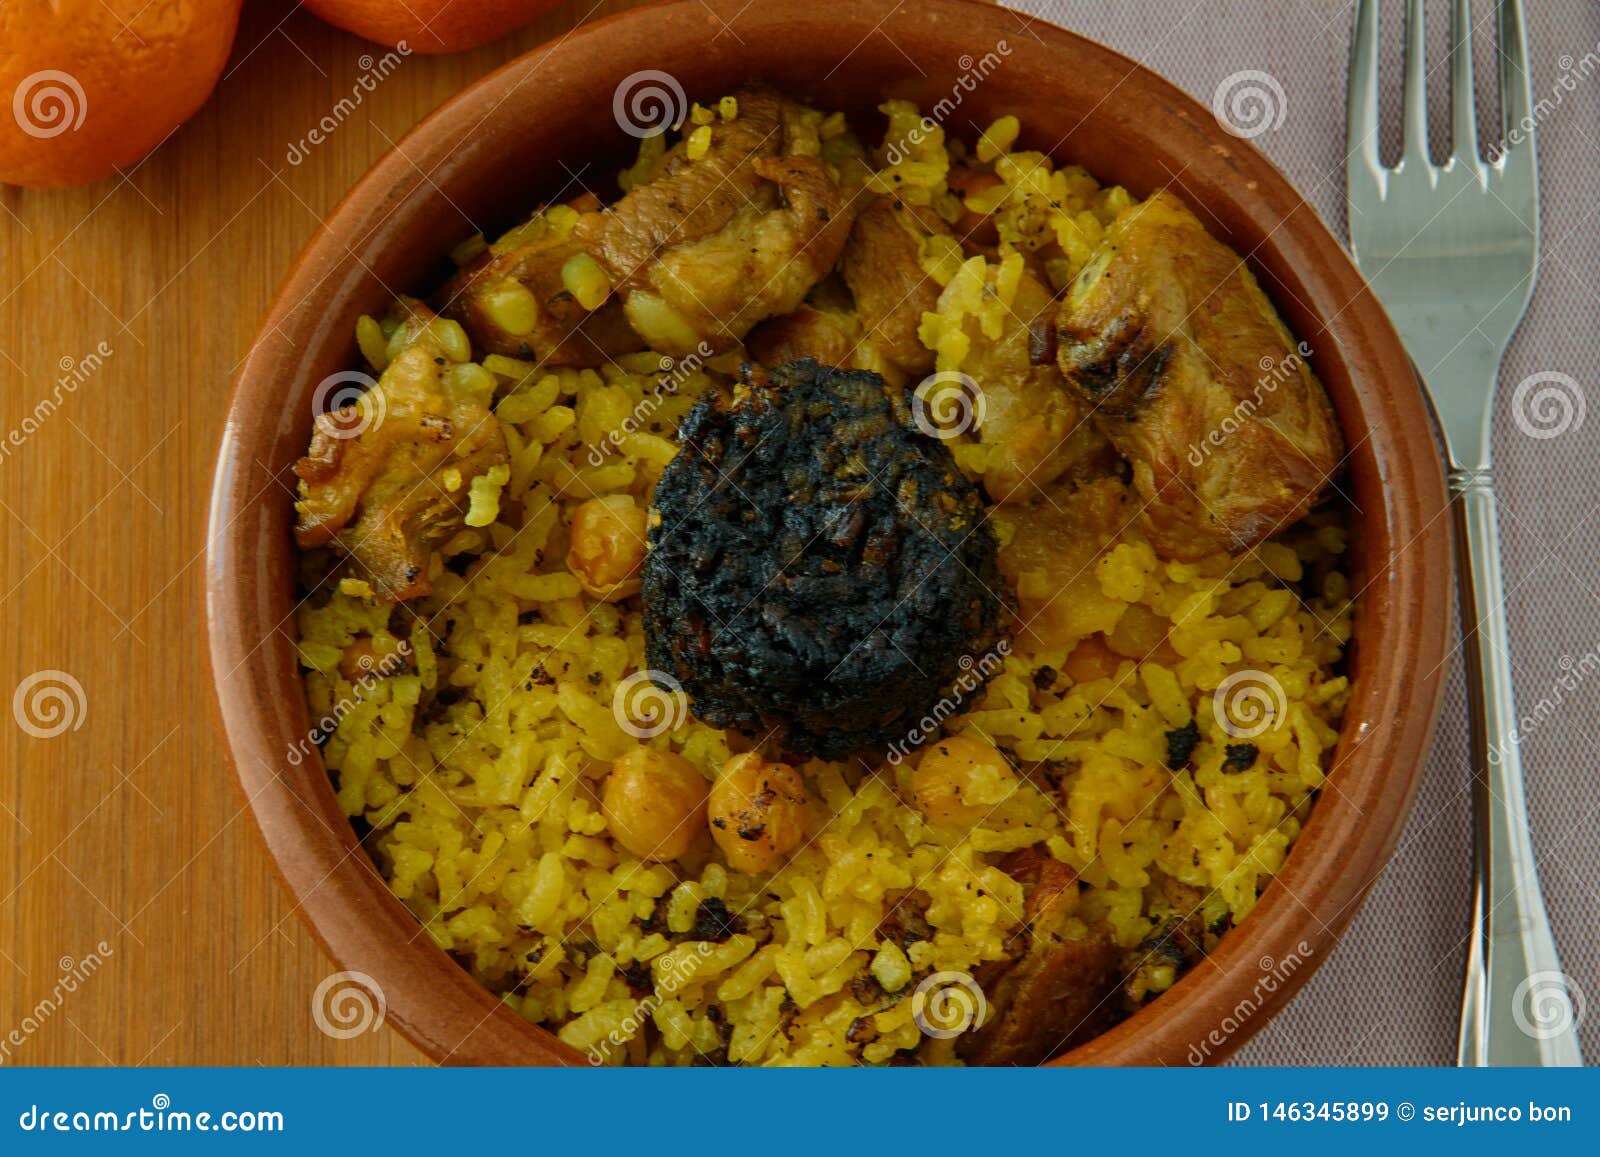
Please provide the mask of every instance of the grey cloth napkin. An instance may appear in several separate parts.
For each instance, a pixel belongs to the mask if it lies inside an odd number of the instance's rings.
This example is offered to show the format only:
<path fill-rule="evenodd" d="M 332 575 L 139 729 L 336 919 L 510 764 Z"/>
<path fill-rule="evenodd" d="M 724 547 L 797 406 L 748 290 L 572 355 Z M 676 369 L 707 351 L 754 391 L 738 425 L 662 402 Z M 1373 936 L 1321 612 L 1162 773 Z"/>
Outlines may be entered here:
<path fill-rule="evenodd" d="M 1502 367 L 1493 434 L 1509 620 L 1533 836 L 1544 891 L 1589 1062 L 1600 1060 L 1600 1008 L 1586 1016 L 1588 999 L 1600 1002 L 1600 526 L 1600 13 L 1589 0 L 1526 0 L 1541 169 L 1542 245 L 1537 292 Z M 1236 1063 L 1256 1065 L 1453 1064 L 1468 928 L 1471 849 L 1466 691 L 1459 664 L 1450 678 L 1437 741 L 1398 851 L 1339 945 L 1292 1003 L 1236 1054 Z M 1184 88 L 1209 107 L 1224 79 L 1244 70 L 1264 71 L 1282 86 L 1284 113 L 1280 126 L 1253 140 L 1344 238 L 1344 98 L 1353 4 L 1345 0 L 1009 0 L 1019 14 L 1051 21 L 1118 50 Z M 1545 422 L 1515 422 L 1511 404 L 1517 384 L 1538 373 L 1567 375 L 1569 405 Z M 1398 152 L 1401 2 L 1384 4 L 1385 157 Z M 1449 4 L 1429 4 L 1434 151 L 1448 141 L 1445 55 Z M 1493 0 L 1475 0 L 1480 126 L 1498 122 L 1493 73 Z"/>

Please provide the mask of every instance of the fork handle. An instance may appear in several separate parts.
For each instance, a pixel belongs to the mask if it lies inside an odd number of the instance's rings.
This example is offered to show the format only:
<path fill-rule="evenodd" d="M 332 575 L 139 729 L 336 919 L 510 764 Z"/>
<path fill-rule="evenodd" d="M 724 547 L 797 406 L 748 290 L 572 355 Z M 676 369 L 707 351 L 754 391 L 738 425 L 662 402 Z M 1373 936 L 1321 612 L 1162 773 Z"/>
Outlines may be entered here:
<path fill-rule="evenodd" d="M 1452 469 L 1450 482 L 1460 558 L 1462 608 L 1471 706 L 1475 833 L 1475 877 L 1471 938 L 1461 1021 L 1459 1065 L 1581 1066 L 1581 1054 L 1575 1031 L 1574 994 L 1560 967 L 1541 894 L 1528 823 L 1504 607 L 1496 502 L 1490 471 L 1486 469 Z"/>

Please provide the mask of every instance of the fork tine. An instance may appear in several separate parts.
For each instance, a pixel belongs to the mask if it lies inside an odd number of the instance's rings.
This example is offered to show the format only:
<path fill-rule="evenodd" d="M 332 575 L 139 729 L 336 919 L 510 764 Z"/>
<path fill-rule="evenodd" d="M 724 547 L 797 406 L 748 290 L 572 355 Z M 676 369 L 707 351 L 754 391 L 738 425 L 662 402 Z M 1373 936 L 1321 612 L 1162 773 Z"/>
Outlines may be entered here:
<path fill-rule="evenodd" d="M 1499 0 L 1498 15 L 1499 34 L 1498 51 L 1502 129 L 1506 150 L 1510 151 L 1516 138 L 1527 135 L 1526 125 L 1531 124 L 1531 81 L 1529 73 L 1526 36 L 1520 0 Z"/>
<path fill-rule="evenodd" d="M 1425 47 L 1426 24 L 1424 14 L 1424 0 L 1407 0 L 1405 27 L 1405 45 L 1403 99 L 1403 158 L 1424 166 L 1429 163 L 1426 83 L 1427 77 Z"/>
<path fill-rule="evenodd" d="M 1357 0 L 1349 81 L 1347 91 L 1347 164 L 1359 155 L 1368 171 L 1377 171 L 1380 166 L 1378 128 L 1378 20 L 1379 0 Z"/>
<path fill-rule="evenodd" d="M 1475 162 L 1479 159 L 1476 129 L 1476 105 L 1473 61 L 1471 0 L 1452 0 L 1451 71 L 1452 147 L 1455 156 L 1465 162 Z"/>

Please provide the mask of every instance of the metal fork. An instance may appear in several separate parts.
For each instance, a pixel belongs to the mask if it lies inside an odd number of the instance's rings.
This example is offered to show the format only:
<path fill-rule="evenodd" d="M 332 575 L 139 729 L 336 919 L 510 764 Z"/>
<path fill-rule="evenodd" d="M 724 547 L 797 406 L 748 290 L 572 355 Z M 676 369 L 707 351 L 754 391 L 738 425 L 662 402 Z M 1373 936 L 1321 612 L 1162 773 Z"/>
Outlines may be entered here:
<path fill-rule="evenodd" d="M 1424 1 L 1407 0 L 1402 159 L 1393 169 L 1381 165 L 1378 143 L 1378 0 L 1357 0 L 1348 95 L 1347 184 L 1351 248 L 1359 266 L 1396 325 L 1430 393 L 1445 439 L 1460 564 L 1461 596 L 1473 720 L 1475 879 L 1472 935 L 1462 1008 L 1459 1053 L 1460 1065 L 1577 1065 L 1582 1059 L 1572 1026 L 1542 1021 L 1554 985 L 1568 999 L 1539 886 L 1527 820 L 1506 629 L 1495 498 L 1490 467 L 1490 416 L 1501 357 L 1532 296 L 1538 250 L 1538 194 L 1525 31 L 1520 0 L 1498 0 L 1501 141 L 1490 164 L 1480 158 L 1475 123 L 1470 0 L 1451 0 L 1452 157 L 1441 167 L 1430 163 L 1427 129 Z"/>

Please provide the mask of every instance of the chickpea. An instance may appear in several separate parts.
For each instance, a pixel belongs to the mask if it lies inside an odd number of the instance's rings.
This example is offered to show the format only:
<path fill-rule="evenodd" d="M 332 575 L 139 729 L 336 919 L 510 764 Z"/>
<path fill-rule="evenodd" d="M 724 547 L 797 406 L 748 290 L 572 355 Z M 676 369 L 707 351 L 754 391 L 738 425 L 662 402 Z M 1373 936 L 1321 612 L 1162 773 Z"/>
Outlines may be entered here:
<path fill-rule="evenodd" d="M 703 776 L 689 761 L 676 754 L 641 746 L 619 758 L 613 765 L 602 789 L 602 811 L 612 836 L 627 850 L 645 861 L 666 862 L 682 857 L 690 848 L 704 825 L 708 784 Z"/>
<path fill-rule="evenodd" d="M 646 553 L 646 511 L 637 505 L 631 496 L 623 494 L 589 499 L 578 507 L 572 518 L 567 565 L 584 590 L 593 597 L 607 601 L 617 601 L 638 593 L 641 587 L 637 575 Z"/>
<path fill-rule="evenodd" d="M 710 792 L 709 819 L 713 838 L 733 869 L 750 875 L 765 872 L 796 849 L 804 838 L 806 794 L 803 780 L 792 766 L 779 762 L 768 762 L 755 752 L 735 756 L 725 764 Z"/>
<path fill-rule="evenodd" d="M 982 819 L 1015 790 L 1017 783 L 1015 774 L 1001 753 L 990 744 L 960 736 L 953 736 L 936 741 L 924 751 L 912 777 L 913 790 L 918 806 L 930 822 L 973 824 Z"/>

